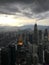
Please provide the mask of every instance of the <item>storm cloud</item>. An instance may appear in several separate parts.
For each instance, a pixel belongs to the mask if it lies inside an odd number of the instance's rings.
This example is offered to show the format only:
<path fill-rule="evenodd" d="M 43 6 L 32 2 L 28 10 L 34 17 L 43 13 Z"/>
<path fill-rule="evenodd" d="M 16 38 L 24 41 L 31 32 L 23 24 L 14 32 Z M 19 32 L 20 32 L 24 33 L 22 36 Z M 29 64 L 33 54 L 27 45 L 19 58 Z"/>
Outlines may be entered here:
<path fill-rule="evenodd" d="M 4 14 L 8 15 L 6 14 L 12 15 L 16 15 L 16 17 L 19 16 L 25 16 L 31 18 L 36 18 L 40 20 L 46 18 L 48 18 L 49 16 L 49 0 L 0 0 L 0 14 Z"/>

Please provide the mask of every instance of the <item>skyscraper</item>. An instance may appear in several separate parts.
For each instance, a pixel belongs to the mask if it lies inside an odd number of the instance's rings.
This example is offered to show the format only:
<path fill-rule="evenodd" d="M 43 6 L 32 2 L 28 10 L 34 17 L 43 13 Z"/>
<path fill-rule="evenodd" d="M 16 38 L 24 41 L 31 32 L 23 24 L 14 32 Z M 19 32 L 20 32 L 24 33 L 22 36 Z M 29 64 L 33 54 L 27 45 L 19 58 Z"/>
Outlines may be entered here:
<path fill-rule="evenodd" d="M 39 44 L 43 43 L 42 42 L 42 30 L 39 30 Z"/>
<path fill-rule="evenodd" d="M 0 65 L 1 65 L 1 47 L 0 49 Z"/>
<path fill-rule="evenodd" d="M 16 59 L 16 52 L 15 45 L 9 45 L 8 47 L 8 51 L 9 55 L 10 65 L 15 65 Z"/>
<path fill-rule="evenodd" d="M 48 41 L 48 31 L 49 30 L 45 29 L 44 34 L 44 40 L 45 42 Z"/>
<path fill-rule="evenodd" d="M 1 51 L 1 65 L 10 65 L 9 57 L 8 53 L 7 48 L 2 48 Z"/>
<path fill-rule="evenodd" d="M 29 36 L 29 40 L 32 45 L 33 43 L 33 33 L 30 33 Z"/>
<path fill-rule="evenodd" d="M 40 45 L 38 47 L 38 51 L 37 55 L 38 53 L 39 63 L 42 64 L 43 64 L 43 47 L 44 46 Z"/>
<path fill-rule="evenodd" d="M 37 44 L 38 44 L 38 33 L 37 24 L 35 24 L 34 27 L 34 43 Z"/>
<path fill-rule="evenodd" d="M 49 50 L 46 49 L 44 53 L 45 65 L 47 65 L 45 64 L 49 65 Z"/>
<path fill-rule="evenodd" d="M 49 30 L 45 29 L 44 34 L 44 49 L 46 49 L 49 44 L 48 41 L 48 31 Z"/>

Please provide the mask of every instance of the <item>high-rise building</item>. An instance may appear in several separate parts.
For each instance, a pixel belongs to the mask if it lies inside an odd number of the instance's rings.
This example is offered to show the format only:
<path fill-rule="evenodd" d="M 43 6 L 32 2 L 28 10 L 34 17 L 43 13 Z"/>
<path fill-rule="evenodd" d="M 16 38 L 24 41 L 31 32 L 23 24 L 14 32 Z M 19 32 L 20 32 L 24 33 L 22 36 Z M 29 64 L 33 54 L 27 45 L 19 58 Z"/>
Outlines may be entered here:
<path fill-rule="evenodd" d="M 46 28 L 44 32 L 44 37 L 43 42 L 44 40 L 43 45 L 44 45 L 44 49 L 46 49 L 49 44 L 48 41 L 48 30 Z"/>
<path fill-rule="evenodd" d="M 39 44 L 43 43 L 42 42 L 42 30 L 39 30 Z"/>
<path fill-rule="evenodd" d="M 8 52 L 6 48 L 2 48 L 1 51 L 1 65 L 10 65 L 9 56 Z"/>
<path fill-rule="evenodd" d="M 29 36 L 29 40 L 32 45 L 33 43 L 33 33 L 30 33 Z"/>
<path fill-rule="evenodd" d="M 43 64 L 43 47 L 44 46 L 40 45 L 38 47 L 38 52 L 37 52 L 39 60 L 39 63 L 42 64 Z"/>
<path fill-rule="evenodd" d="M 45 50 L 44 54 L 45 64 L 46 65 L 47 64 L 48 65 L 49 63 L 49 50 Z"/>
<path fill-rule="evenodd" d="M 35 24 L 34 27 L 34 43 L 37 44 L 38 44 L 38 33 L 37 24 Z"/>
<path fill-rule="evenodd" d="M 15 45 L 9 45 L 8 47 L 8 51 L 9 55 L 10 65 L 15 65 L 16 61 L 16 52 Z"/>
<path fill-rule="evenodd" d="M 0 65 L 1 65 L 1 47 L 0 49 Z"/>
<path fill-rule="evenodd" d="M 25 61 L 26 57 L 26 54 L 24 44 L 22 40 L 23 39 L 19 39 L 17 45 L 16 57 L 16 64 L 18 64 L 18 65 L 20 64 L 23 65 L 21 64 L 25 65 L 23 64 L 26 60 Z"/>
<path fill-rule="evenodd" d="M 33 65 L 38 65 L 38 56 L 36 54 L 33 58 Z"/>
<path fill-rule="evenodd" d="M 48 31 L 49 30 L 45 29 L 44 34 L 44 41 L 47 42 L 48 40 Z"/>
<path fill-rule="evenodd" d="M 49 40 L 49 31 L 48 33 L 48 42 Z"/>

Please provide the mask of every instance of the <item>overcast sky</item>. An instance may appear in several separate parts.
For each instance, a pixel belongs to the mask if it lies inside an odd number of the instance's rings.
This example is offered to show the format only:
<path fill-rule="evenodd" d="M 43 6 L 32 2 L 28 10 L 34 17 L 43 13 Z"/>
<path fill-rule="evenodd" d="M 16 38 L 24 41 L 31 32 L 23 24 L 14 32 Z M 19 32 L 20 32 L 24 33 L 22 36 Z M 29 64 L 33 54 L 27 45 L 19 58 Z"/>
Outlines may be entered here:
<path fill-rule="evenodd" d="M 49 25 L 49 0 L 0 0 L 0 25 L 6 25 L 19 26 L 31 24 L 33 24 L 37 23 L 39 25 Z"/>

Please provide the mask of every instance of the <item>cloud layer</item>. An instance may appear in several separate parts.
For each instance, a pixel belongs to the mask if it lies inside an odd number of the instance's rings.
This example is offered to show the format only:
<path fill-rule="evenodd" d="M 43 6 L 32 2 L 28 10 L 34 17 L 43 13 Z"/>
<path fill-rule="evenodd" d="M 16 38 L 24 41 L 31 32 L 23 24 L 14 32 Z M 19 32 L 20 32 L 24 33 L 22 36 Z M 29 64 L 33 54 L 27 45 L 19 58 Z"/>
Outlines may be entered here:
<path fill-rule="evenodd" d="M 23 16 L 31 18 L 37 18 L 39 20 L 46 19 L 44 18 L 49 18 L 49 0 L 0 0 L 0 4 L 1 2 L 0 7 L 0 14 L 4 14 L 8 15 L 6 14 L 11 15 L 15 15 L 17 17 L 25 17 Z"/>

